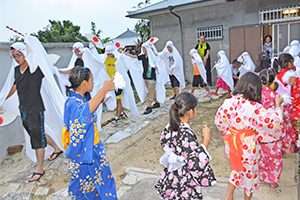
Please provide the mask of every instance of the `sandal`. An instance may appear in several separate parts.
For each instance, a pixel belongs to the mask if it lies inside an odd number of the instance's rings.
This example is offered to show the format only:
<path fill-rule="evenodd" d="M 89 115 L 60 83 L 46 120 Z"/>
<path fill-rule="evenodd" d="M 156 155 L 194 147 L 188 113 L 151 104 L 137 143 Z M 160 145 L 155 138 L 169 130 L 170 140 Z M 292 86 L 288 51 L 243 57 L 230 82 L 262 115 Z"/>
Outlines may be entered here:
<path fill-rule="evenodd" d="M 50 161 L 52 161 L 56 159 L 58 156 L 59 158 L 59 154 L 60 155 L 64 152 L 62 151 L 58 152 L 55 152 L 57 153 L 53 152 L 48 160 Z M 57 156 L 53 158 L 54 155 L 55 155 Z M 52 160 L 50 160 L 50 159 L 51 159 Z"/>
<path fill-rule="evenodd" d="M 32 176 L 31 177 L 32 179 L 35 175 L 39 175 L 39 177 L 37 179 L 29 181 L 31 180 L 28 180 L 28 182 L 32 182 L 37 181 L 45 174 L 45 171 L 42 172 L 44 173 L 40 173 L 34 172 Z"/>
<path fill-rule="evenodd" d="M 272 190 L 276 190 L 279 186 L 276 182 L 276 186 L 271 186 L 271 185 L 270 183 L 269 189 Z"/>
<path fill-rule="evenodd" d="M 300 148 L 296 146 L 295 146 L 294 150 L 290 150 L 291 153 L 297 153 L 298 152 Z"/>

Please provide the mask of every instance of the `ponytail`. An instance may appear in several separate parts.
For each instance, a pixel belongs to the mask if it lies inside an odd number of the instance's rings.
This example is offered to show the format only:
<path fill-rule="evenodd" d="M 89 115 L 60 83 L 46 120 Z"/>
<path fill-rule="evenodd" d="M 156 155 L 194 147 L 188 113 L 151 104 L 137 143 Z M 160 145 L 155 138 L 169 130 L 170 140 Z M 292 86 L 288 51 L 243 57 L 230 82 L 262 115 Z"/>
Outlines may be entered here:
<path fill-rule="evenodd" d="M 172 104 L 169 113 L 170 121 L 170 125 L 169 129 L 172 131 L 177 131 L 179 130 L 180 122 L 180 117 L 184 116 L 189 110 L 193 109 L 197 106 L 198 102 L 196 98 L 193 94 L 185 92 L 181 92 L 176 98 L 174 104 Z"/>

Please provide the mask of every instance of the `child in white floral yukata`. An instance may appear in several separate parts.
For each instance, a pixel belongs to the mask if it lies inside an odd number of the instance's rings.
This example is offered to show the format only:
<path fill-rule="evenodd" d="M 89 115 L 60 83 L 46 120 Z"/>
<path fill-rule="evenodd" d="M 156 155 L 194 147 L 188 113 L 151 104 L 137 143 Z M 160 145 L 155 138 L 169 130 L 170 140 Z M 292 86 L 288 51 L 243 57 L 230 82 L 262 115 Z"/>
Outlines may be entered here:
<path fill-rule="evenodd" d="M 161 144 L 166 152 L 164 156 L 160 159 L 160 163 L 164 165 L 165 167 L 156 187 L 159 193 L 163 199 L 179 199 L 183 200 L 202 199 L 201 186 L 210 186 L 216 184 L 216 180 L 209 164 L 211 158 L 207 150 L 210 140 L 211 133 L 209 128 L 205 125 L 204 125 L 202 130 L 204 139 L 202 144 L 199 147 L 196 135 L 189 125 L 189 121 L 195 118 L 197 106 L 197 100 L 193 94 L 184 92 L 177 96 L 173 105 L 171 105 L 170 112 L 170 122 L 164 130 L 161 136 Z"/>
<path fill-rule="evenodd" d="M 224 134 L 222 138 L 225 142 L 225 148 L 226 156 L 230 158 L 231 169 L 232 171 L 230 175 L 227 194 L 224 200 L 233 200 L 234 191 L 236 187 L 243 187 L 245 192 L 244 199 L 249 200 L 251 199 L 253 192 L 257 191 L 259 187 L 258 165 L 258 161 L 260 154 L 260 147 L 258 142 L 265 142 L 263 143 L 277 141 L 284 132 L 283 125 L 283 112 L 280 106 L 284 99 L 279 94 L 276 98 L 276 109 L 271 108 L 267 110 L 260 104 L 261 100 L 262 86 L 259 76 L 251 72 L 247 72 L 238 82 L 234 91 L 233 92 L 234 97 L 230 99 L 225 100 L 223 104 L 217 112 L 215 119 L 215 123 L 219 130 Z"/>

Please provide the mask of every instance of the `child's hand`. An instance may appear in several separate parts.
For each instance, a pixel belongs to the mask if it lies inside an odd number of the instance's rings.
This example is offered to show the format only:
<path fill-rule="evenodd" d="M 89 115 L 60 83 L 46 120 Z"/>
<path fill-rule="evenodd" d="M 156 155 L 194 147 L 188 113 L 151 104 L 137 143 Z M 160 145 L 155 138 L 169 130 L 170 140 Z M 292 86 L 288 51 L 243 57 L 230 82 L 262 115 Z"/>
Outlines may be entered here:
<path fill-rule="evenodd" d="M 211 134 L 210 130 L 207 125 L 203 125 L 202 131 L 204 139 L 203 140 L 203 144 L 207 149 L 210 141 L 211 135 Z"/>
<path fill-rule="evenodd" d="M 293 85 L 295 82 L 296 78 L 294 77 L 290 77 L 289 80 L 289 85 L 292 86 L 293 86 Z"/>

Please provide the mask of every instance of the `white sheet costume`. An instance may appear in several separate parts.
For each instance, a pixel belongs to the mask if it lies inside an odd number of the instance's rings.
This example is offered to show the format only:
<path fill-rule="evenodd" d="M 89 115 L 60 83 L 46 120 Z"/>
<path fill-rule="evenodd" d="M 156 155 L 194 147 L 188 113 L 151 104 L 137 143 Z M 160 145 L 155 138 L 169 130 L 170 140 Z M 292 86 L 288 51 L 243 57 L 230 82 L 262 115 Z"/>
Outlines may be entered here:
<path fill-rule="evenodd" d="M 232 71 L 230 65 L 230 64 L 227 57 L 225 53 L 225 51 L 221 50 L 218 53 L 218 57 L 219 59 L 215 66 L 215 67 L 217 71 L 218 77 L 222 77 L 220 78 L 229 86 L 231 91 L 233 91 L 234 87 L 234 84 L 232 76 Z"/>
<path fill-rule="evenodd" d="M 12 45 L 16 50 L 22 52 L 29 66 L 30 73 L 34 73 L 38 66 L 44 75 L 44 78 L 42 79 L 42 83 L 40 92 L 42 97 L 45 109 L 44 113 L 45 121 L 44 125 L 45 127 L 45 134 L 49 135 L 61 150 L 63 147 L 61 141 L 61 131 L 63 127 L 63 117 L 64 105 L 65 99 L 60 90 L 54 78 L 54 67 L 52 62 L 48 56 L 44 48 L 40 42 L 36 37 L 25 35 L 24 40 L 27 46 L 22 43 L 16 43 Z M 16 91 L 6 102 L 5 100 L 14 83 L 14 75 L 15 67 L 19 65 L 13 60 L 11 69 L 8 75 L 5 83 L 0 93 L 0 105 L 3 105 L 4 109 L 6 109 L 16 113 L 16 114 L 20 114 L 18 108 L 19 104 L 19 100 Z M 36 154 L 36 150 L 31 149 L 30 138 L 24 127 L 24 132 L 26 144 L 26 154 L 33 162 L 37 162 Z M 54 149 L 49 145 L 45 149 L 45 158 L 47 158 L 52 154 Z"/>
<path fill-rule="evenodd" d="M 238 58 L 237 60 L 242 63 L 241 67 L 239 69 L 240 72 L 239 79 L 246 73 L 249 72 L 253 72 L 254 74 L 255 66 L 248 52 L 243 52 Z"/>
<path fill-rule="evenodd" d="M 206 71 L 203 61 L 200 56 L 197 50 L 195 49 L 191 49 L 190 51 L 190 55 L 194 56 L 193 57 L 191 60 L 191 61 L 193 65 L 196 64 L 202 78 L 205 84 L 207 84 L 206 73 Z"/>
<path fill-rule="evenodd" d="M 300 50 L 299 41 L 297 40 L 293 40 L 291 43 L 290 47 L 292 47 L 289 50 L 289 54 L 291 54 L 293 56 L 294 60 L 294 65 L 296 68 L 297 73 L 300 74 L 300 58 L 299 53 L 300 55 Z"/>
<path fill-rule="evenodd" d="M 116 72 L 119 72 L 123 77 L 125 81 L 126 85 L 123 91 L 121 102 L 122 102 L 122 106 L 130 110 L 130 112 L 138 116 L 140 116 L 135 101 L 133 90 L 131 86 L 131 82 L 127 73 L 128 69 L 131 75 L 133 76 L 131 76 L 136 87 L 136 89 L 141 101 L 144 101 L 145 91 L 144 93 L 144 88 L 139 87 L 139 85 L 143 85 L 142 72 L 141 70 L 137 71 L 136 70 L 132 65 L 125 55 L 121 54 L 112 46 L 108 45 L 105 49 L 105 53 L 100 55 L 98 53 L 101 62 L 103 66 L 103 70 L 101 70 L 101 73 L 99 78 L 106 77 L 110 78 L 107 72 L 106 65 L 104 64 L 107 58 L 109 53 L 114 55 L 114 56 L 117 60 L 115 63 Z M 115 98 L 114 101 L 116 101 Z"/>
<path fill-rule="evenodd" d="M 180 91 L 185 88 L 186 85 L 185 84 L 183 60 L 181 56 L 178 51 L 174 45 L 172 41 L 168 41 L 165 46 L 162 52 L 158 53 L 158 60 L 161 67 L 161 68 L 165 68 L 170 75 L 174 75 L 179 82 L 180 83 L 179 87 L 179 91 Z M 171 65 L 170 63 L 169 56 L 173 57 L 174 61 Z M 172 53 L 170 53 L 167 47 L 171 47 L 172 49 Z"/>

